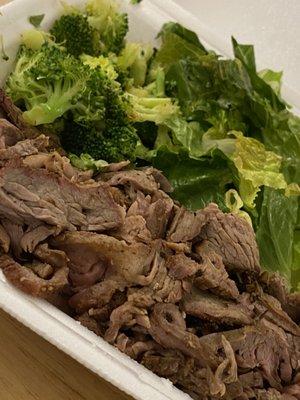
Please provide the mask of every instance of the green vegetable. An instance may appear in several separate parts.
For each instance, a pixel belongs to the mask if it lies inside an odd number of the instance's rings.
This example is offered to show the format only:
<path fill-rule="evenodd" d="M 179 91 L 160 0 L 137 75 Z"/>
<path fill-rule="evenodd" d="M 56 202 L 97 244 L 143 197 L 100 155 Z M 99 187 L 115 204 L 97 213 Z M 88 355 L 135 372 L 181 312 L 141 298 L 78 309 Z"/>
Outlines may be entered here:
<path fill-rule="evenodd" d="M 119 53 L 124 45 L 124 40 L 128 30 L 128 18 L 126 13 L 120 13 L 117 5 L 114 0 L 89 0 L 86 6 L 86 10 L 89 24 L 100 34 L 101 48 L 104 53 L 112 52 Z"/>
<path fill-rule="evenodd" d="M 69 153 L 69 158 L 71 162 L 72 165 L 81 170 L 91 170 L 95 171 L 95 172 L 100 170 L 109 164 L 106 161 L 102 160 L 96 160 L 92 158 L 89 154 L 84 154 L 84 153 L 79 156 L 76 155 L 71 153 L 70 155 Z"/>
<path fill-rule="evenodd" d="M 281 272 L 286 277 L 288 282 L 291 282 L 291 278 L 292 272 L 291 268 L 293 257 L 294 233 L 297 216 L 298 198 L 289 198 L 285 196 L 283 192 L 269 188 L 264 188 L 263 202 L 261 208 L 257 233 L 257 239 L 259 244 L 261 261 L 265 268 Z M 297 246 L 299 247 L 299 241 Z"/>
<path fill-rule="evenodd" d="M 92 127 L 86 127 L 69 121 L 66 126 L 64 134 L 62 137 L 62 144 L 65 149 L 70 152 L 79 155 L 82 153 L 86 153 L 95 159 L 99 159 L 111 162 L 116 162 L 129 159 L 130 160 L 134 159 L 135 150 L 137 142 L 136 130 L 131 125 L 123 125 L 119 126 L 111 121 L 103 130 Z"/>
<path fill-rule="evenodd" d="M 90 69 L 58 47 L 46 43 L 37 51 L 33 51 L 24 46 L 20 49 L 15 68 L 9 77 L 7 83 L 7 90 L 15 103 L 24 102 L 26 109 L 23 115 L 25 120 L 32 125 L 38 125 L 51 123 L 68 112 L 72 113 L 74 120 L 78 121 L 101 122 L 103 118 L 104 110 L 103 90 L 106 84 L 105 77 L 99 73 L 95 73 Z"/>
<path fill-rule="evenodd" d="M 243 202 L 238 193 L 235 189 L 229 189 L 225 194 L 225 204 L 228 209 L 231 213 L 235 214 L 244 219 L 252 226 L 252 221 L 250 216 L 246 211 L 242 210 L 243 206 L 244 206 Z"/>
<path fill-rule="evenodd" d="M 121 52 L 118 58 L 117 63 L 121 70 L 127 71 L 128 75 L 128 78 L 132 78 L 134 86 L 143 86 L 145 82 L 148 68 L 148 63 L 153 55 L 153 47 L 150 45 L 144 45 L 137 43 L 127 43 L 125 47 Z"/>
<path fill-rule="evenodd" d="M 136 5 L 140 3 L 141 3 L 142 0 L 131 0 L 131 4 Z"/>
<path fill-rule="evenodd" d="M 128 115 L 129 119 L 134 122 L 138 122 L 151 121 L 157 124 L 161 124 L 172 118 L 178 114 L 179 112 L 178 106 L 169 98 L 160 98 L 143 96 L 143 93 L 141 94 L 135 91 L 136 94 L 131 93 L 127 93 L 127 98 L 129 102 Z"/>
<path fill-rule="evenodd" d="M 264 145 L 256 139 L 244 137 L 241 133 L 235 133 L 236 138 L 234 151 L 230 158 L 233 162 L 238 172 L 239 180 L 239 191 L 245 205 L 249 208 L 255 208 L 255 203 L 254 202 L 258 192 L 263 185 L 274 188 L 281 189 L 285 189 L 287 184 L 282 173 L 280 173 L 281 163 L 281 157 L 270 151 L 266 151 Z"/>
<path fill-rule="evenodd" d="M 177 153 L 170 151 L 165 147 L 160 147 L 156 155 L 152 160 L 153 165 L 157 168 L 165 172 L 174 189 L 173 196 L 179 201 L 190 209 L 195 210 L 204 207 L 211 202 L 219 203 L 220 209 L 227 210 L 224 197 L 228 187 L 232 183 L 231 173 L 226 161 L 217 153 L 211 158 L 205 158 L 197 160 L 189 158 L 188 154 L 183 151 Z"/>
<path fill-rule="evenodd" d="M 47 42 L 51 42 L 52 41 L 51 36 L 47 33 L 43 31 L 35 29 L 31 29 L 23 32 L 21 36 L 21 41 L 28 49 L 35 50 L 39 50 L 42 46 L 44 44 Z"/>
<path fill-rule="evenodd" d="M 45 14 L 41 14 L 39 15 L 34 15 L 29 17 L 28 19 L 29 21 L 35 28 L 39 28 L 45 16 Z"/>
<path fill-rule="evenodd" d="M 55 38 L 56 42 L 62 44 L 66 49 L 68 53 L 78 58 L 83 53 L 95 56 L 100 53 L 100 40 L 99 35 L 95 29 L 89 24 L 88 19 L 85 15 L 78 13 L 71 13 L 73 14 L 62 15 L 60 19 L 56 20 L 50 32 Z"/>

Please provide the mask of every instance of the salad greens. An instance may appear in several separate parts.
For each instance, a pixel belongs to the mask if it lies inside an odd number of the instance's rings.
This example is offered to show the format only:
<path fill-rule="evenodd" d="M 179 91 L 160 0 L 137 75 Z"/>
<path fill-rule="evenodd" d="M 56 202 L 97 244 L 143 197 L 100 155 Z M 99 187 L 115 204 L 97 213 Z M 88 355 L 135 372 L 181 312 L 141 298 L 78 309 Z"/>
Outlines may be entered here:
<path fill-rule="evenodd" d="M 163 171 L 174 187 L 173 197 L 190 209 L 197 209 L 212 201 L 217 203 L 222 210 L 234 212 L 251 222 L 256 232 L 262 264 L 265 268 L 281 272 L 294 290 L 300 289 L 300 209 L 299 205 L 300 183 L 300 119 L 292 113 L 280 94 L 282 73 L 269 70 L 257 71 L 253 46 L 240 44 L 232 37 L 234 59 L 226 59 L 204 47 L 195 33 L 174 22 L 165 23 L 158 35 L 161 45 L 155 50 L 151 44 L 125 42 L 128 28 L 127 15 L 119 11 L 116 4 L 109 0 L 89 0 L 84 11 L 71 7 L 65 7 L 65 12 L 54 24 L 49 34 L 38 29 L 24 34 L 15 69 L 8 79 L 6 89 L 16 103 L 23 108 L 26 120 L 34 125 L 43 124 L 60 136 L 62 144 L 70 154 L 71 163 L 82 169 L 100 170 L 108 162 L 130 159 L 138 166 L 150 164 Z"/>

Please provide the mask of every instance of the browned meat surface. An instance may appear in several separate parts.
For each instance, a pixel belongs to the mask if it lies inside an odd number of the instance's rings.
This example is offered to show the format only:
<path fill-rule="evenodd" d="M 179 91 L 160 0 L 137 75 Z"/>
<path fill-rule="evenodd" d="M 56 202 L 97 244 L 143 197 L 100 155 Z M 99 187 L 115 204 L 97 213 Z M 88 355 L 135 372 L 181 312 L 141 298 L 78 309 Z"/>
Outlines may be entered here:
<path fill-rule="evenodd" d="M 202 366 L 215 367 L 219 364 L 219 357 L 211 352 L 209 346 L 203 346 L 200 339 L 195 335 L 186 330 L 186 324 L 183 317 L 178 308 L 179 307 L 169 303 L 163 304 L 156 303 L 150 318 L 150 333 L 155 340 L 164 347 L 179 350 L 184 354 L 196 358 Z"/>
<path fill-rule="evenodd" d="M 259 259 L 258 248 L 255 239 L 254 231 L 247 221 L 232 214 L 225 214 L 218 210 L 216 206 L 210 206 L 214 214 L 211 215 L 200 234 L 200 238 L 206 240 L 211 248 L 222 257 L 225 266 L 232 270 L 243 271 L 247 271 L 255 273 L 259 272 Z"/>
<path fill-rule="evenodd" d="M 220 324 L 224 323 L 228 325 L 237 325 L 241 326 L 253 323 L 253 311 L 245 307 L 241 304 L 229 300 L 225 300 L 218 297 L 195 289 L 192 293 L 186 296 L 183 301 L 182 308 L 186 313 L 200 319 L 215 322 Z"/>
<path fill-rule="evenodd" d="M 55 226 L 57 233 L 65 229 L 73 230 L 77 227 L 86 230 L 90 230 L 101 231 L 119 226 L 123 220 L 123 213 L 121 208 L 114 202 L 106 185 L 102 184 L 95 186 L 82 187 L 72 183 L 64 177 L 59 177 L 42 169 L 34 169 L 24 166 L 19 162 L 11 162 L 1 169 L 0 174 L 0 216 L 11 220 L 19 224 L 34 225 L 39 221 Z"/>
<path fill-rule="evenodd" d="M 4 253 L 8 253 L 8 252 L 10 248 L 10 237 L 2 225 L 0 223 L 0 248 Z"/>
<path fill-rule="evenodd" d="M 172 242 L 186 242 L 194 240 L 199 234 L 206 221 L 206 216 L 203 211 L 199 211 L 195 213 L 186 210 L 182 207 L 183 208 L 177 208 L 176 212 L 167 235 L 167 239 Z"/>
<path fill-rule="evenodd" d="M 146 243 L 151 241 L 152 237 L 150 232 L 146 225 L 146 221 L 143 216 L 139 215 L 132 215 L 126 217 L 123 225 L 119 228 L 111 231 L 111 235 L 120 240 L 124 240 L 128 243 L 140 242 L 144 242 Z"/>
<path fill-rule="evenodd" d="M 56 268 L 66 267 L 68 264 L 69 260 L 65 253 L 62 251 L 58 250 L 50 249 L 48 243 L 44 243 L 39 245 L 35 248 L 34 255 L 36 257 L 41 261 L 49 264 Z"/>
<path fill-rule="evenodd" d="M 136 190 L 140 190 L 146 193 L 150 194 L 158 190 L 159 186 L 154 178 L 151 173 L 147 173 L 147 171 L 129 170 L 127 171 L 118 171 L 114 173 L 112 172 L 105 173 L 100 175 L 100 179 L 106 181 L 109 185 L 114 186 L 132 186 Z"/>
<path fill-rule="evenodd" d="M 0 147 L 1 151 L 6 149 L 6 148 L 10 146 L 14 146 L 17 142 L 22 140 L 23 138 L 22 132 L 15 126 L 11 123 L 5 119 L 1 118 L 0 119 Z"/>
<path fill-rule="evenodd" d="M 45 151 L 49 143 L 48 139 L 45 135 L 41 135 L 34 139 L 27 139 L 20 141 L 13 145 L 4 149 L 0 149 L 0 160 L 8 160 L 18 156 L 23 157 L 31 155 L 37 154 L 41 151 Z"/>
<path fill-rule="evenodd" d="M 0 119 L 0 268 L 8 281 L 27 294 L 44 298 L 81 324 L 160 376 L 166 378 L 196 400 L 300 400 L 300 293 L 290 293 L 282 277 L 260 269 L 257 244 L 251 226 L 236 215 L 222 213 L 215 204 L 210 204 L 202 210 L 192 212 L 174 202 L 168 193 L 172 191 L 171 185 L 161 172 L 151 167 L 135 169 L 126 161 L 107 165 L 94 179 L 92 171 L 80 171 L 71 165 L 70 160 L 55 146 L 55 139 L 28 125 L 23 121 L 21 112 L 0 89 L 0 113 L 7 119 Z"/>
<path fill-rule="evenodd" d="M 110 300 L 115 292 L 117 290 L 118 286 L 115 281 L 106 280 L 96 284 L 86 289 L 80 291 L 71 297 L 69 302 L 71 307 L 75 309 L 79 313 L 86 311 L 92 308 L 100 308 L 107 304 Z"/>
<path fill-rule="evenodd" d="M 8 281 L 24 292 L 32 295 L 46 298 L 48 294 L 61 291 L 68 283 L 68 268 L 66 267 L 61 268 L 55 271 L 53 275 L 50 279 L 44 279 L 39 276 L 35 274 L 35 268 L 29 268 L 25 266 L 20 265 L 9 256 L 2 256 L 0 259 L 0 264 L 4 274 Z"/>

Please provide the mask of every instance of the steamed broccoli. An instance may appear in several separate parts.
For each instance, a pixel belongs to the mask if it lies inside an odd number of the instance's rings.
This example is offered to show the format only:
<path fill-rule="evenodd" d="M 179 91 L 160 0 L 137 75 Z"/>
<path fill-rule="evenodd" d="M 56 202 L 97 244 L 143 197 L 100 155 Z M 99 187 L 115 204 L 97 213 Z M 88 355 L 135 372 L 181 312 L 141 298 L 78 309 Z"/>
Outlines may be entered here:
<path fill-rule="evenodd" d="M 88 67 L 83 65 L 80 61 L 69 55 L 61 49 L 46 42 L 39 50 L 34 51 L 23 46 L 20 49 L 14 71 L 12 72 L 7 81 L 7 90 L 14 102 L 24 104 L 26 109 L 23 115 L 27 122 L 33 125 L 47 124 L 51 123 L 68 112 L 72 113 L 74 120 L 79 121 L 102 121 L 104 113 L 103 87 L 107 84 L 105 78 L 100 73 L 96 74 Z"/>
<path fill-rule="evenodd" d="M 103 129 L 98 129 L 93 126 L 89 127 L 85 126 L 69 121 L 66 126 L 64 134 L 62 137 L 62 144 L 66 151 L 79 155 L 85 153 L 89 154 L 95 159 L 105 160 L 109 162 L 117 162 L 126 159 L 133 160 L 136 146 L 138 138 L 134 129 L 130 124 L 120 126 L 110 121 L 107 124 Z"/>
<path fill-rule="evenodd" d="M 89 24 L 99 33 L 102 46 L 102 53 L 108 53 L 110 52 L 119 53 L 124 45 L 124 39 L 128 31 L 128 19 L 127 14 L 119 12 L 118 7 L 114 0 L 89 0 L 86 6 L 86 10 Z"/>
<path fill-rule="evenodd" d="M 127 94 L 127 98 L 129 102 L 128 112 L 128 116 L 131 121 L 136 122 L 140 122 L 151 121 L 156 123 L 157 125 L 162 124 L 179 114 L 179 108 L 177 104 L 173 102 L 171 98 L 161 97 L 150 97 L 144 94 L 148 93 L 142 89 Z"/>
<path fill-rule="evenodd" d="M 78 58 L 82 54 L 86 54 L 94 56 L 98 55 L 100 52 L 100 42 L 99 33 L 90 25 L 86 16 L 79 13 L 71 13 L 73 14 L 64 15 L 56 21 L 50 31 L 50 32 L 55 38 L 56 42 L 62 44 L 66 49 L 68 53 Z"/>
<path fill-rule="evenodd" d="M 152 46 L 148 44 L 132 43 L 127 43 L 125 47 L 120 54 L 118 58 L 117 63 L 120 69 L 128 72 L 128 77 L 132 79 L 134 86 L 143 86 L 145 82 L 147 74 L 148 66 L 149 61 L 153 55 L 154 51 Z"/>

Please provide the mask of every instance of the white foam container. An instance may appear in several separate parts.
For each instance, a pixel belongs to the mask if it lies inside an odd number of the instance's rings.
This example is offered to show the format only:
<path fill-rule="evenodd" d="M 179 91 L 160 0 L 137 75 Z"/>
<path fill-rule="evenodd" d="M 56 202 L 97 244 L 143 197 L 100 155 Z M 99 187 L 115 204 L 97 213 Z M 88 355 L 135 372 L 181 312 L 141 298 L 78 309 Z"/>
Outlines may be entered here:
<path fill-rule="evenodd" d="M 160 378 L 129 358 L 63 313 L 44 301 L 27 296 L 8 284 L 0 270 L 0 307 L 44 338 L 100 376 L 137 399 L 144 400 L 186 400 L 191 398 L 177 389 L 168 380 Z M 221 30 L 217 34 L 207 27 L 205 23 L 205 16 L 200 18 L 181 7 L 178 3 L 184 6 L 185 0 L 144 0 L 137 6 L 129 6 L 127 1 L 123 0 L 123 6 L 129 14 L 130 22 L 129 39 L 144 42 L 154 41 L 157 33 L 163 23 L 170 20 L 176 20 L 196 31 L 207 46 L 216 50 L 221 54 L 228 55 L 228 42 L 226 46 Z M 45 30 L 62 11 L 60 0 L 14 0 L 13 2 L 0 8 L 0 33 L 4 38 L 5 49 L 10 57 L 10 62 L 0 62 L 0 85 L 4 82 L 19 44 L 20 34 L 31 26 L 26 18 L 31 15 L 46 14 L 42 26 Z M 283 89 L 285 99 L 300 110 L 300 88 L 284 85 Z M 220 7 L 224 6 L 224 2 L 217 0 L 211 0 L 210 3 L 214 3 Z M 84 4 L 82 0 L 68 0 L 69 4 Z M 194 3 L 195 7 L 203 0 L 195 0 Z M 270 43 L 265 43 L 266 48 Z M 274 3 L 264 0 L 264 2 Z M 259 5 L 259 1 L 254 2 Z"/>

